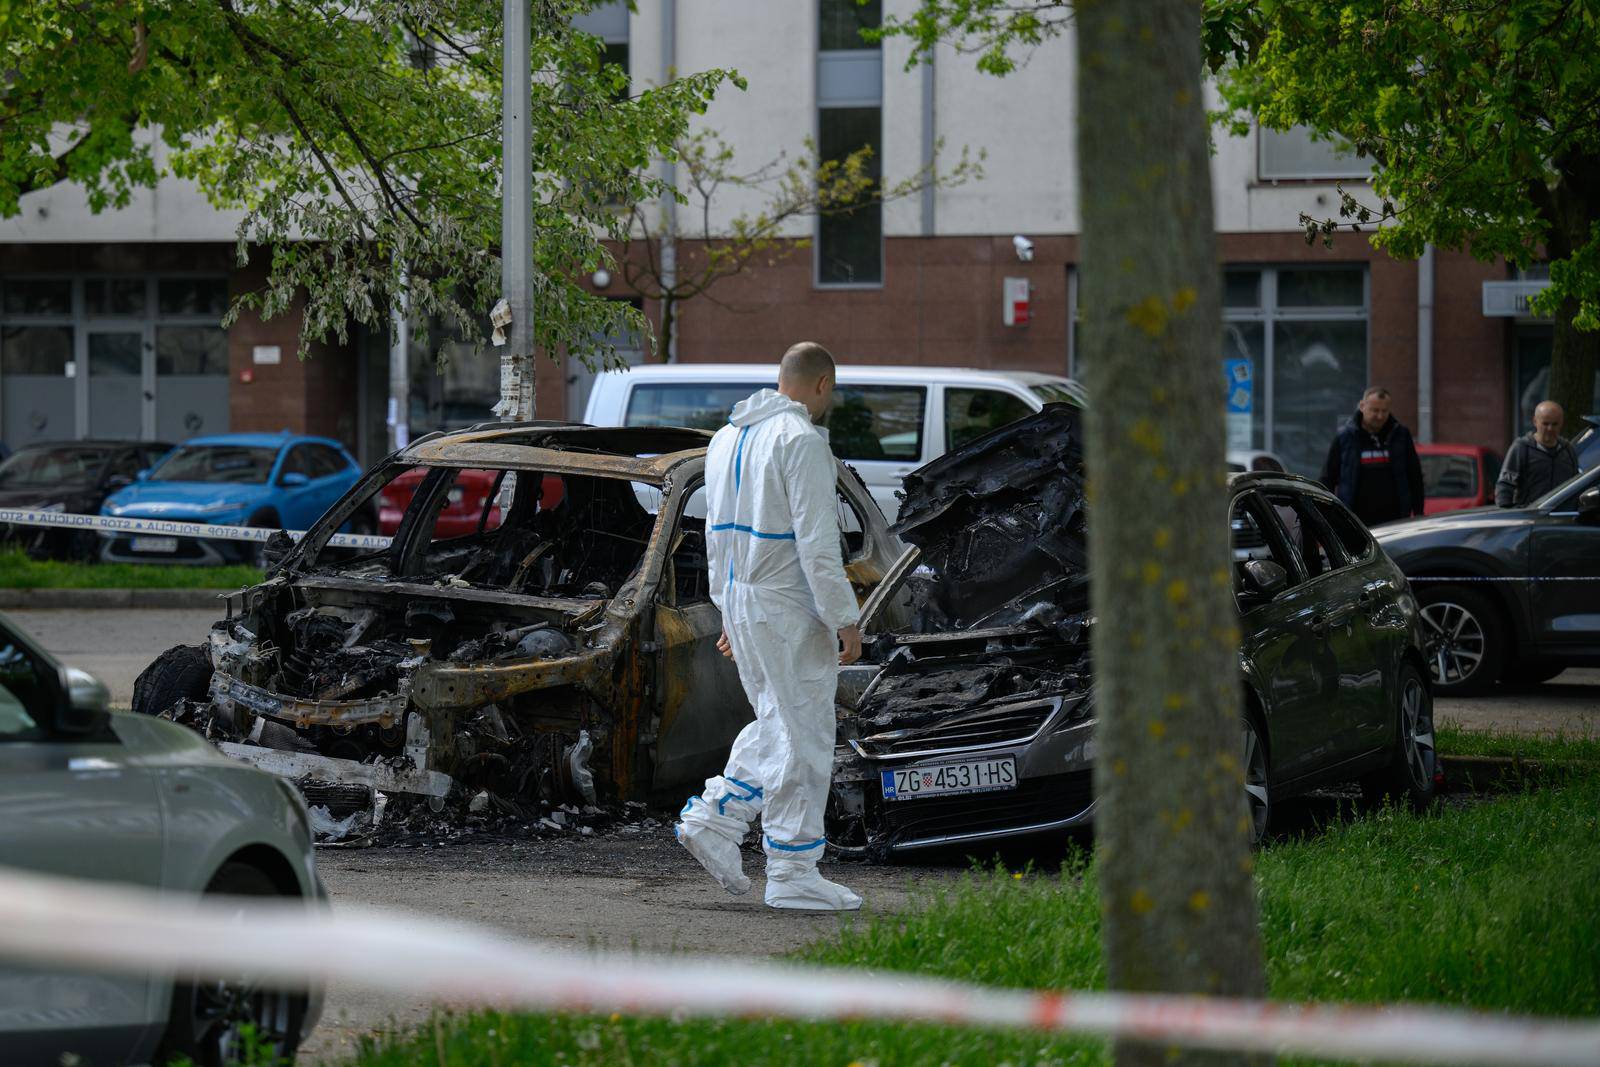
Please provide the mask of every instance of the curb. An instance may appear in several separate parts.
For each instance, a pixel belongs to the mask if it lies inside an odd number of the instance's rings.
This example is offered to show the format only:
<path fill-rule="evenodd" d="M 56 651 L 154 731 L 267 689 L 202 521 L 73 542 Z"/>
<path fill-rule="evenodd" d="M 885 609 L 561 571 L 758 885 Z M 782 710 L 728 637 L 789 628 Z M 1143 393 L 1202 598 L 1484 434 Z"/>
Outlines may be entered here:
<path fill-rule="evenodd" d="M 145 588 L 0 588 L 0 609 L 87 610 L 130 609 L 196 609 L 221 608 L 218 598 L 232 589 Z"/>
<path fill-rule="evenodd" d="M 1549 760 L 1488 756 L 1451 756 L 1446 754 L 1441 756 L 1450 786 L 1465 791 L 1487 791 L 1502 787 L 1508 783 L 1533 782 L 1556 774 L 1600 770 L 1600 762 L 1584 760 Z"/>

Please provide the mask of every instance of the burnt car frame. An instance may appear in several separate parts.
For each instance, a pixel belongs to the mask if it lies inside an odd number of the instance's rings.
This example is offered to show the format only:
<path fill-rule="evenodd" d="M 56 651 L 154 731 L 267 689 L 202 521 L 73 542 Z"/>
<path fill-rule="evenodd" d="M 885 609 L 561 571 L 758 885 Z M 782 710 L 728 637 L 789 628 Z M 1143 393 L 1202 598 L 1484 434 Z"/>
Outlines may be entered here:
<path fill-rule="evenodd" d="M 894 529 L 911 546 L 865 607 L 871 662 L 846 672 L 829 815 L 830 843 L 868 857 L 1090 826 L 1094 816 L 1095 705 L 1090 657 L 1087 561 L 1078 415 L 1053 406 L 937 460 L 907 478 L 904 505 Z M 1228 482 L 1242 634 L 1239 655 L 1246 800 L 1255 841 L 1266 834 L 1274 801 L 1332 783 L 1359 778 L 1367 792 L 1424 804 L 1431 800 L 1437 772 L 1420 614 L 1405 578 L 1348 510 L 1317 483 L 1290 474 L 1238 474 Z"/>
<path fill-rule="evenodd" d="M 293 779 L 442 797 L 457 785 L 518 801 L 569 803 L 662 798 L 719 770 L 731 739 L 752 716 L 734 667 L 715 650 L 722 621 L 707 592 L 703 496 L 706 432 L 682 429 L 618 429 L 535 423 L 485 425 L 423 438 L 381 463 L 329 510 L 275 566 L 266 582 L 230 595 L 228 617 L 215 624 L 207 646 L 170 649 L 140 679 L 134 710 L 167 714 L 199 729 L 229 753 Z M 838 485 L 847 571 L 862 597 L 876 585 L 901 549 L 861 480 L 841 464 Z M 327 548 L 330 536 L 396 477 L 418 467 L 426 471 L 388 548 L 359 554 Z M 477 529 L 467 535 L 434 537 L 434 524 L 460 471 L 498 472 Z M 557 478 L 563 488 L 556 506 L 541 505 Z"/>

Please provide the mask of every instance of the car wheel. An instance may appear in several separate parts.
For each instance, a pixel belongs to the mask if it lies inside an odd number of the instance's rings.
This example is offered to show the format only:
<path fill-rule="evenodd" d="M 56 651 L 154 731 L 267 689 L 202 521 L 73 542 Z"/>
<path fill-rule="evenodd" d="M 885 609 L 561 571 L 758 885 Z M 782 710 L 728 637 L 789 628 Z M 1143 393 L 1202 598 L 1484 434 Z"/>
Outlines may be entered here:
<path fill-rule="evenodd" d="M 1253 719 L 1247 716 L 1241 724 L 1246 808 L 1249 821 L 1251 847 L 1259 846 L 1265 839 L 1270 825 L 1271 813 L 1271 802 L 1268 755 L 1265 743 Z"/>
<path fill-rule="evenodd" d="M 1499 610 L 1485 594 L 1463 586 L 1447 585 L 1425 589 L 1419 595 L 1429 669 L 1435 692 L 1444 695 L 1473 695 L 1483 692 L 1499 679 L 1502 670 L 1505 630 Z"/>
<path fill-rule="evenodd" d="M 262 987 L 247 974 L 221 981 L 182 982 L 175 984 L 167 1028 L 154 1062 L 161 1063 L 183 1056 L 198 1067 L 228 1067 L 233 1064 L 292 1062 L 299 1043 L 301 1025 L 305 1010 L 304 994 Z M 281 895 L 275 884 L 256 867 L 239 863 L 226 863 L 206 888 L 207 895 L 274 897 Z"/>
<path fill-rule="evenodd" d="M 200 645 L 178 645 L 165 651 L 140 673 L 135 682 L 130 710 L 138 714 L 160 715 L 182 700 L 202 700 L 208 695 L 213 669 L 207 650 Z"/>
<path fill-rule="evenodd" d="M 1439 766 L 1435 745 L 1432 700 L 1421 674 L 1414 666 L 1407 664 L 1401 668 L 1397 697 L 1397 734 L 1388 766 L 1362 779 L 1363 794 L 1370 804 L 1387 800 L 1408 803 L 1415 810 L 1424 810 L 1433 802 L 1436 789 L 1435 777 Z"/>
<path fill-rule="evenodd" d="M 249 565 L 264 569 L 267 563 L 266 552 L 267 541 L 246 542 L 242 560 Z M 269 511 L 262 511 L 250 516 L 245 525 L 252 528 L 281 529 L 282 525 L 277 515 Z"/>

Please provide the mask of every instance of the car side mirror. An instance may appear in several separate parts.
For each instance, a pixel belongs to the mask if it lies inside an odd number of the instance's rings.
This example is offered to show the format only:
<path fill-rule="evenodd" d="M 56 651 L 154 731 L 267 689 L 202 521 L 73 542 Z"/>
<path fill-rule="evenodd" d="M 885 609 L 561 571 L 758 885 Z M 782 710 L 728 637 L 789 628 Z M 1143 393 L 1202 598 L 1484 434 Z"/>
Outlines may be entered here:
<path fill-rule="evenodd" d="M 1252 595 L 1265 599 L 1271 599 L 1288 586 L 1288 574 L 1281 565 L 1271 560 L 1252 559 L 1245 562 L 1243 567 L 1246 591 Z"/>
<path fill-rule="evenodd" d="M 143 468 L 136 472 L 135 480 L 140 481 L 148 480 L 151 473 L 151 468 Z"/>
<path fill-rule="evenodd" d="M 286 472 L 279 477 L 279 486 L 286 488 L 296 488 L 308 485 L 310 480 L 306 474 L 299 472 Z"/>
<path fill-rule="evenodd" d="M 1600 519 L 1600 487 L 1592 487 L 1578 496 L 1577 507 L 1578 514 L 1581 519 L 1590 520 Z"/>
<path fill-rule="evenodd" d="M 62 670 L 62 689 L 67 695 L 66 701 L 57 710 L 55 725 L 58 732 L 78 735 L 92 733 L 104 722 L 109 710 L 110 696 L 106 685 L 93 675 L 78 668 L 67 667 Z"/>

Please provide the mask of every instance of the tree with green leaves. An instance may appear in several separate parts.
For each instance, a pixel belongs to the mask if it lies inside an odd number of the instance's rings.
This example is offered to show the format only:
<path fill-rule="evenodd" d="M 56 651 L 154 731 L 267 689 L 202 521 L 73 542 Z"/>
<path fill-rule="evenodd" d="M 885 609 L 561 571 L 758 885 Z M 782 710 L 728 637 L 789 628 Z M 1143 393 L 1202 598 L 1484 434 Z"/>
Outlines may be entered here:
<path fill-rule="evenodd" d="M 1096 824 L 1103 941 L 1110 985 L 1121 990 L 1260 997 L 1265 983 L 1249 847 L 1241 742 L 1247 711 L 1238 674 L 1238 619 L 1232 592 L 1222 397 L 1217 366 L 1221 329 L 1206 117 L 1201 102 L 1201 8 L 1196 0 L 1079 0 L 1073 5 L 1034 5 L 1073 14 L 1076 23 L 1083 278 L 1080 301 L 1089 404 L 1086 458 L 1090 482 L 1089 545 L 1097 715 Z M 985 69 L 1004 74 L 1014 61 L 1010 50 L 1039 43 L 1052 30 L 1030 15 L 1018 28 L 1018 8 L 997 2 L 977 24 Z M 925 0 L 918 15 L 888 32 L 934 31 L 919 41 L 925 52 L 956 17 L 978 16 L 983 0 Z M 1194 1053 L 1129 1042 L 1116 1049 L 1119 1065 L 1241 1062 L 1243 1057 Z"/>
<path fill-rule="evenodd" d="M 0 0 L 0 217 L 17 215 L 24 194 L 68 181 L 84 187 L 94 211 L 127 204 L 132 191 L 160 179 L 152 140 L 164 141 L 174 174 L 194 180 L 213 205 L 245 212 L 237 237 L 240 262 L 258 248 L 271 258 L 266 287 L 237 296 L 227 322 L 246 309 L 277 315 L 303 294 L 302 358 L 312 340 L 345 339 L 353 321 L 383 329 L 404 293 L 415 318 L 440 317 L 465 339 L 482 342 L 488 310 L 499 296 L 501 0 L 283 0 L 266 6 L 234 0 L 139 0 L 116 4 L 55 0 Z M 625 72 L 602 61 L 602 43 L 570 25 L 594 0 L 534 0 L 532 49 L 537 291 L 535 344 L 599 363 L 614 357 L 603 338 L 646 325 L 633 308 L 586 293 L 576 279 L 606 262 L 604 238 L 626 238 L 627 206 L 664 194 L 651 162 L 671 149 L 716 90 L 738 75 L 716 69 L 629 94 Z"/>
<path fill-rule="evenodd" d="M 649 205 L 634 203 L 625 242 L 618 257 L 624 281 L 636 294 L 659 303 L 656 355 L 663 360 L 670 354 L 680 305 L 698 297 L 737 312 L 711 292 L 723 280 L 777 263 L 811 243 L 784 235 L 795 220 L 837 215 L 918 195 L 927 187 L 952 187 L 982 176 L 981 153 L 974 159 L 966 149 L 949 169 L 940 170 L 943 142 L 936 143 L 934 159 L 910 176 L 886 182 L 878 177 L 872 147 L 862 147 L 839 159 L 820 159 L 815 143 L 808 138 L 796 159 L 783 154 L 752 170 L 741 170 L 731 146 L 714 131 L 703 128 L 678 139 L 673 156 L 678 169 L 680 210 L 670 217 L 652 212 Z M 764 196 L 762 207 L 722 223 L 714 213 L 719 194 L 732 189 L 755 190 Z M 680 243 L 670 267 L 663 253 L 669 242 L 688 242 L 687 248 Z"/>
<path fill-rule="evenodd" d="M 1343 190 L 1338 219 L 1303 216 L 1308 238 L 1331 241 L 1338 230 L 1372 230 L 1372 242 L 1399 257 L 1416 257 L 1429 243 L 1523 266 L 1547 259 L 1551 284 L 1534 302 L 1555 324 L 1549 395 L 1573 415 L 1590 411 L 1600 359 L 1600 65 L 1600 4 L 1592 0 L 1353 0 L 1335 5 L 1309 0 L 1265 0 L 1230 13 L 1240 60 L 1221 69 L 1219 81 L 1233 130 L 1246 130 L 1252 120 L 1278 130 L 1301 124 L 1373 161 L 1371 195 Z M 1568 432 L 1583 428 L 1576 418 L 1568 418 Z"/>

